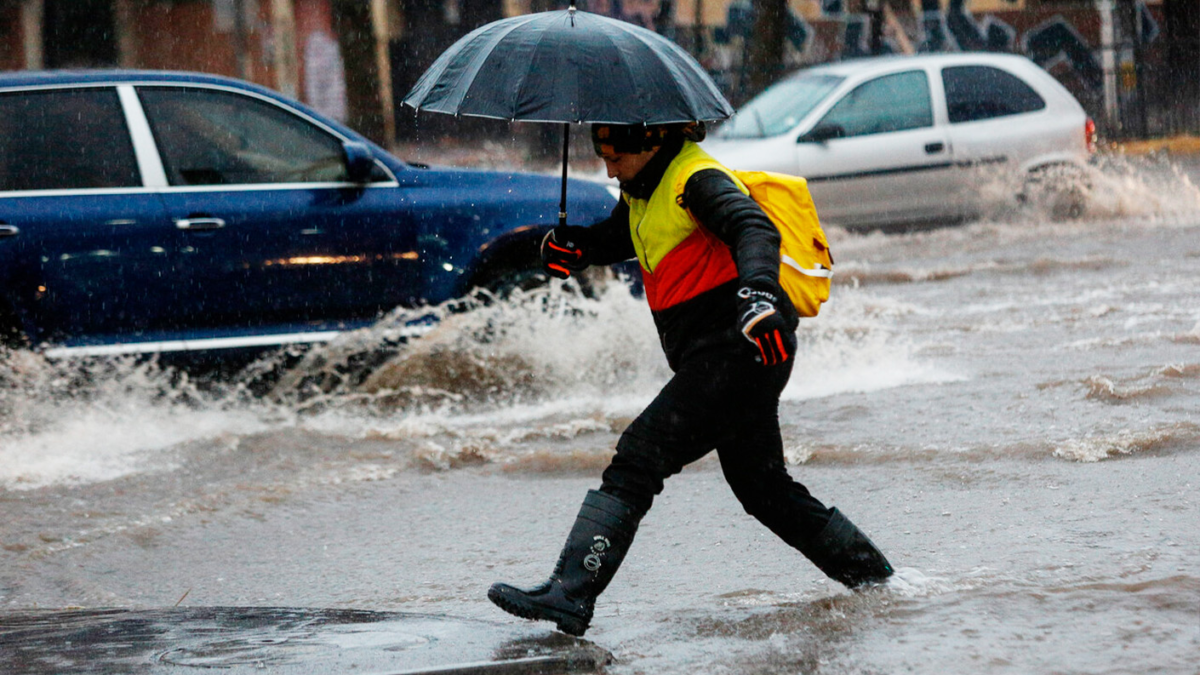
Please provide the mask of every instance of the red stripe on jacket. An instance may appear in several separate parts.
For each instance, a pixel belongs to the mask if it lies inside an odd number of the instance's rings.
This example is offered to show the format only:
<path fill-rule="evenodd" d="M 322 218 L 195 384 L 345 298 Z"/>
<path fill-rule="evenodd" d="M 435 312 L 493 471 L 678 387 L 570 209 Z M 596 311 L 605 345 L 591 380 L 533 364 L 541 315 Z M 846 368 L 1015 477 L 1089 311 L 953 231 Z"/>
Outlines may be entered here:
<path fill-rule="evenodd" d="M 695 230 L 663 257 L 653 273 L 642 270 L 646 296 L 651 310 L 660 311 L 690 299 L 704 292 L 737 278 L 737 268 L 729 249 L 721 240 L 703 227 L 697 226 Z"/>

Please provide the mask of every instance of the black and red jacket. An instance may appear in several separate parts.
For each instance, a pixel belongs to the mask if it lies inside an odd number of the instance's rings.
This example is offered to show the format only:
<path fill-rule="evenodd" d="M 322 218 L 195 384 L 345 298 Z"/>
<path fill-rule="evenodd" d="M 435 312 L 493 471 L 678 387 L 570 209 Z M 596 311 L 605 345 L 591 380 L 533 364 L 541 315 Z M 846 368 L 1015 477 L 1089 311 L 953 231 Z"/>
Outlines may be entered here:
<path fill-rule="evenodd" d="M 726 268 L 731 259 L 737 274 L 724 274 L 729 280 L 709 288 L 688 288 L 686 275 L 680 277 L 672 288 L 662 288 L 658 280 L 647 280 L 648 299 L 668 364 L 676 370 L 684 360 L 716 350 L 743 349 L 756 354 L 755 347 L 742 336 L 737 325 L 737 289 L 746 285 L 770 291 L 780 299 L 777 307 L 793 330 L 798 323 L 798 315 L 778 285 L 780 234 L 761 208 L 735 184 L 728 174 L 716 169 L 703 169 L 689 176 L 679 205 L 687 209 L 698 224 L 698 235 L 713 245 L 689 245 L 683 253 L 685 260 L 673 259 L 673 267 Z M 607 265 L 635 258 L 636 252 L 631 233 L 629 205 L 623 197 L 608 218 L 588 228 L 586 246 L 590 264 Z M 669 139 L 635 178 L 620 185 L 624 194 L 635 199 L 650 199 L 656 190 L 676 190 L 675 186 L 661 184 L 665 172 L 684 146 L 683 138 Z"/>

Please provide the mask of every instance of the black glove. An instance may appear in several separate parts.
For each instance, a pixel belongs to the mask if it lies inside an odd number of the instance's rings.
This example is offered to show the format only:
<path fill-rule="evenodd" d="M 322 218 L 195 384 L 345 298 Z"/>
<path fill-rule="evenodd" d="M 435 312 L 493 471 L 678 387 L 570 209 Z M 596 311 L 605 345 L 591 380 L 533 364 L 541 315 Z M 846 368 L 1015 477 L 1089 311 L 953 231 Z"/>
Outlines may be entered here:
<path fill-rule="evenodd" d="M 588 267 L 587 242 L 590 234 L 585 227 L 573 226 L 560 226 L 549 231 L 541 243 L 541 258 L 547 272 L 555 278 L 564 279 L 568 278 L 572 272 L 582 271 Z"/>
<path fill-rule="evenodd" d="M 738 291 L 738 323 L 740 331 L 747 339 L 758 347 L 761 356 L 756 357 L 763 365 L 772 366 L 785 362 L 795 349 L 795 337 L 782 314 L 777 309 L 778 299 L 775 293 L 744 285 Z"/>

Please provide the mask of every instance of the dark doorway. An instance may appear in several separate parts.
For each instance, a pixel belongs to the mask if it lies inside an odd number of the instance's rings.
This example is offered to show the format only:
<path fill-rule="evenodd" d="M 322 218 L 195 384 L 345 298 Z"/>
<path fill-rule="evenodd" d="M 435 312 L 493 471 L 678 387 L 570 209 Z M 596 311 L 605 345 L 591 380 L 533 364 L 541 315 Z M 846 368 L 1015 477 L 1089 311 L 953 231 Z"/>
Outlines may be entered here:
<path fill-rule="evenodd" d="M 113 6 L 113 0 L 45 0 L 43 28 L 43 41 L 46 68 L 76 68 L 116 66 L 118 61 L 118 46 Z"/>
<path fill-rule="evenodd" d="M 1173 111 L 1174 124 L 1171 132 L 1195 132 L 1200 129 L 1200 113 L 1197 109 L 1197 103 L 1200 98 L 1200 5 L 1193 0 L 1164 0 L 1163 7 L 1166 32 L 1166 69 L 1165 95 L 1167 108 Z"/>

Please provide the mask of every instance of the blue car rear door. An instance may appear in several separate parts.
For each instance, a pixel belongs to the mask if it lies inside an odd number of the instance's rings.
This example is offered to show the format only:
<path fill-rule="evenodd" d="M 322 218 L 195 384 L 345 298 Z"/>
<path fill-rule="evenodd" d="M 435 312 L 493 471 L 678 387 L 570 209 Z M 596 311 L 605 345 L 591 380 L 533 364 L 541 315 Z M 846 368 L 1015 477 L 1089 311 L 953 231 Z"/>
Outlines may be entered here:
<path fill-rule="evenodd" d="M 137 92 L 160 153 L 169 186 L 161 194 L 168 216 L 186 238 L 187 300 L 203 319 L 201 328 L 262 333 L 327 328 L 370 320 L 384 311 L 416 299 L 420 264 L 407 204 L 392 175 L 379 164 L 368 183 L 350 183 L 343 145 L 344 139 L 317 120 L 272 99 L 239 90 L 199 86 L 164 85 L 140 86 Z"/>
<path fill-rule="evenodd" d="M 0 222 L 6 235 L 0 241 L 0 284 L 35 341 L 67 343 L 104 339 L 136 340 L 140 334 L 174 329 L 180 241 L 176 229 L 170 226 L 154 188 L 143 183 L 145 156 L 135 150 L 120 100 L 133 90 L 107 86 L 34 87 L 0 93 Z"/>

